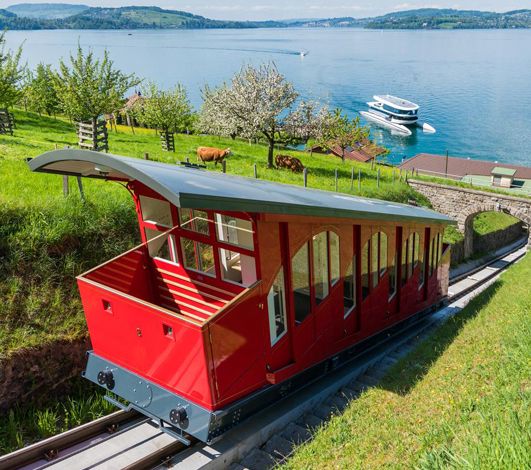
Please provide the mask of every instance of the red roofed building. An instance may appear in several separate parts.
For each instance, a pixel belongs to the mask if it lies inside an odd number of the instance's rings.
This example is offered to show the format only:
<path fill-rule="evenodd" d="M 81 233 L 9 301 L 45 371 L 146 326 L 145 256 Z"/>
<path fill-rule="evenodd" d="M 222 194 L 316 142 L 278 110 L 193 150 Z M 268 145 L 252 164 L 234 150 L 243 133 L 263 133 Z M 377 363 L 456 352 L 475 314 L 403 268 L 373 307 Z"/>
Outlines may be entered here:
<path fill-rule="evenodd" d="M 403 162 L 399 167 L 404 170 L 413 171 L 429 176 L 448 178 L 472 183 L 481 186 L 508 187 L 526 192 L 531 194 L 531 167 L 521 166 L 491 161 L 452 157 L 441 155 L 421 153 Z"/>
<path fill-rule="evenodd" d="M 345 149 L 345 160 L 351 160 L 365 163 L 370 161 L 387 152 L 385 148 L 378 146 L 367 140 L 354 146 L 350 146 Z M 314 146 L 311 150 L 316 153 L 331 154 L 336 156 L 342 159 L 343 153 L 341 147 L 336 145 L 331 148 L 331 150 L 325 148 L 321 146 Z"/>

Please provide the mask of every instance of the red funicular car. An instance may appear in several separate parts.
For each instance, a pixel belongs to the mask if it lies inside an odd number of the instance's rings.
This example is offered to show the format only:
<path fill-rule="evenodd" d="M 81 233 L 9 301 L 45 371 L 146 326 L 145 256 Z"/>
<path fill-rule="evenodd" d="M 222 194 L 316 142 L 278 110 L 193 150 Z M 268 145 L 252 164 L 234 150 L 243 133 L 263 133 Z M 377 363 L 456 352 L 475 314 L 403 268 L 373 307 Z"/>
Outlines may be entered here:
<path fill-rule="evenodd" d="M 69 149 L 50 152 L 28 162 L 33 171 L 107 179 L 124 183 L 134 198 L 143 244 L 77 277 L 93 348 L 89 353 L 85 377 L 130 402 L 130 406 L 156 419 L 167 431 L 182 438 L 186 433 L 208 443 L 249 415 L 352 358 L 391 331 L 403 328 L 446 298 L 448 283 L 449 248 L 441 242 L 444 229 L 452 220 L 429 209 L 215 173 L 200 169 Z"/>

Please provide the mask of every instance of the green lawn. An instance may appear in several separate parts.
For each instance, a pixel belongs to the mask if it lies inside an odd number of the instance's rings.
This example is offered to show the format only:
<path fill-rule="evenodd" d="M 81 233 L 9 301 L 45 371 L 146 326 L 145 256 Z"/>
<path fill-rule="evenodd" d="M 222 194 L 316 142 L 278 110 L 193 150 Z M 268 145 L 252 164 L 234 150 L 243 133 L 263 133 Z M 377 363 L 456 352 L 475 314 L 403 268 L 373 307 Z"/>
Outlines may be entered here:
<path fill-rule="evenodd" d="M 473 221 L 473 228 L 476 235 L 485 235 L 489 233 L 505 229 L 519 221 L 518 219 L 508 214 L 501 212 L 485 212 L 477 215 Z"/>
<path fill-rule="evenodd" d="M 476 235 L 482 236 L 492 232 L 505 229 L 518 222 L 518 219 L 508 214 L 501 212 L 485 212 L 477 215 L 473 221 L 473 229 Z M 454 226 L 447 226 L 444 233 L 444 242 L 447 243 L 454 244 L 460 242 L 464 239 L 464 235 Z"/>
<path fill-rule="evenodd" d="M 391 369 L 380 385 L 367 391 L 349 405 L 344 413 L 333 418 L 328 424 L 317 431 L 313 441 L 300 447 L 284 467 L 296 469 L 342 468 L 347 469 L 415 469 L 524 469 L 530 466 L 531 418 L 530 382 L 531 332 L 529 317 L 531 309 L 531 293 L 525 280 L 531 279 L 531 254 L 507 272 L 493 285 L 477 297 L 460 313 L 437 329 L 430 337 Z"/>

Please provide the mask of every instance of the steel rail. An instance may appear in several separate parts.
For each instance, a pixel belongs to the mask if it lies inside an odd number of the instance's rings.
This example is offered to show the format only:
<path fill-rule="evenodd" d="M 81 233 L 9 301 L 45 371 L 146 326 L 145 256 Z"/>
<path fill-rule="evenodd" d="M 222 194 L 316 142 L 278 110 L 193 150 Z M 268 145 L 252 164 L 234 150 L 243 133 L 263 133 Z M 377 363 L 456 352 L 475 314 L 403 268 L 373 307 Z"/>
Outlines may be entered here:
<path fill-rule="evenodd" d="M 60 451 L 90 440 L 95 437 L 107 433 L 110 437 L 126 426 L 135 422 L 141 415 L 135 411 L 124 412 L 118 411 L 108 415 L 97 419 L 57 435 L 51 437 L 28 446 L 11 453 L 4 456 L 0 456 L 0 470 L 13 470 L 40 460 L 52 461 L 59 455 Z"/>

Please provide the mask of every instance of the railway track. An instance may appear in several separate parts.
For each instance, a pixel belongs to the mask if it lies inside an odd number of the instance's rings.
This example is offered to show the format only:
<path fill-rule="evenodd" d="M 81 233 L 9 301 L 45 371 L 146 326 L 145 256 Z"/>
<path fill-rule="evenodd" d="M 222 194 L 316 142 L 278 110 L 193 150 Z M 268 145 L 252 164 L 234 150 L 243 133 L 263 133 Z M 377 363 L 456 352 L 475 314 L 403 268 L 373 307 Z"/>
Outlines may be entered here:
<path fill-rule="evenodd" d="M 23 469 L 27 470 L 48 469 L 123 469 L 134 470 L 153 468 L 230 468 L 234 470 L 271 468 L 287 458 L 295 445 L 311 439 L 313 429 L 343 409 L 366 389 L 377 384 L 391 366 L 408 353 L 442 322 L 459 311 L 476 295 L 493 282 L 502 271 L 525 255 L 526 247 L 521 247 L 453 280 L 449 290 L 449 305 L 426 317 L 404 335 L 392 338 L 364 353 L 352 364 L 346 366 L 302 390 L 296 397 L 291 396 L 251 418 L 210 446 L 196 441 L 189 448 L 162 431 L 149 419 L 135 412 L 117 412 L 14 452 L 0 458 L 0 470 Z"/>

